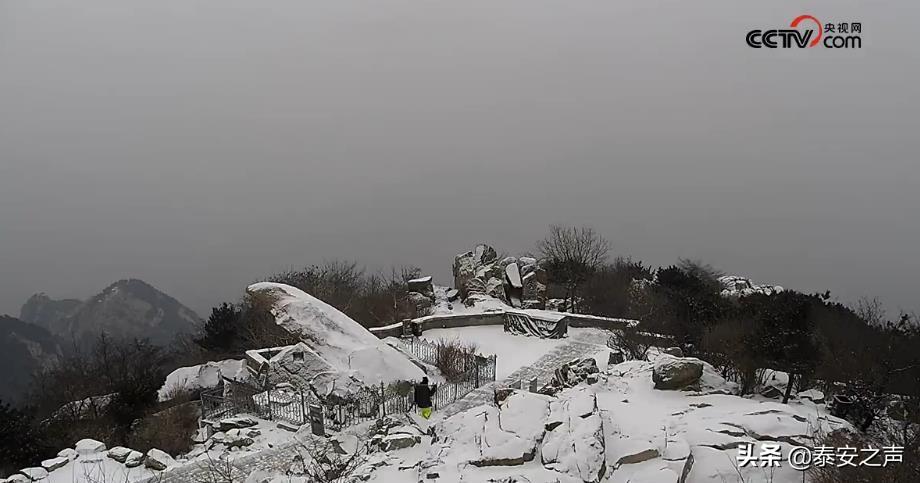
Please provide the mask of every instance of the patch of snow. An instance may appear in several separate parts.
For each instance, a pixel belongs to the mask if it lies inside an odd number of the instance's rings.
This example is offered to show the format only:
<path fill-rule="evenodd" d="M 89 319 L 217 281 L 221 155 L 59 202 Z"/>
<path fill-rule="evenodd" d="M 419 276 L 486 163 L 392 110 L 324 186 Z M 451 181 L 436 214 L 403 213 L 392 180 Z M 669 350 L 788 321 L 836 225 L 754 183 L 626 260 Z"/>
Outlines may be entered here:
<path fill-rule="evenodd" d="M 237 379 L 244 369 L 244 360 L 229 359 L 215 362 L 207 362 L 203 364 L 178 368 L 168 375 L 164 384 L 158 391 L 158 401 L 165 401 L 182 391 L 192 391 L 212 388 L 218 386 L 223 377 Z"/>

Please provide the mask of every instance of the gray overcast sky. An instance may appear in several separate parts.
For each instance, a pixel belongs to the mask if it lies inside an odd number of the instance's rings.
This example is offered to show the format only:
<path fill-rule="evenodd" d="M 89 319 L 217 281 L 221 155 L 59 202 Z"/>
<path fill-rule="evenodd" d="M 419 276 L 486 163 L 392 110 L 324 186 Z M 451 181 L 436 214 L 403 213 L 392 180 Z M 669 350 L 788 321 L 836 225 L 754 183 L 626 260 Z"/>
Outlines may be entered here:
<path fill-rule="evenodd" d="M 845 302 L 866 294 L 878 296 L 892 309 L 920 310 L 917 282 L 920 263 L 920 58 L 916 29 L 920 1 L 743 1 L 350 0 L 308 1 L 0 1 L 0 312 L 16 314 L 27 295 L 43 290 L 55 297 L 87 297 L 118 278 L 142 277 L 205 315 L 212 304 L 239 297 L 246 282 L 276 270 L 337 257 L 355 258 L 374 267 L 413 262 L 447 284 L 452 256 L 483 240 L 511 253 L 531 249 L 549 223 L 592 224 L 611 240 L 616 252 L 662 266 L 682 257 L 701 258 L 726 271 L 807 291 L 829 289 Z M 745 46 L 744 33 L 753 28 L 781 28 L 806 11 L 825 21 L 862 21 L 863 50 L 755 50 Z"/>

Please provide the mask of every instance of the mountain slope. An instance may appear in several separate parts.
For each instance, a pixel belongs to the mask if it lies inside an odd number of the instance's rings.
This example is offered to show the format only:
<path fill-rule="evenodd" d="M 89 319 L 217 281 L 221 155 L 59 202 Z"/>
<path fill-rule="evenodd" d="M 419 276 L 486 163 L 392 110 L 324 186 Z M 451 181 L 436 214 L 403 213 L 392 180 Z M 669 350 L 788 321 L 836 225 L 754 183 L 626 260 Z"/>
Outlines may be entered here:
<path fill-rule="evenodd" d="M 99 293 L 82 302 L 73 300 L 54 300 L 44 294 L 33 295 L 21 308 L 23 320 L 44 328 L 56 336 L 68 341 L 74 340 L 81 344 L 89 344 L 102 332 L 117 338 L 149 338 L 154 344 L 163 345 L 170 343 L 177 335 L 192 333 L 200 322 L 198 315 L 175 299 L 143 281 L 136 279 L 128 279 L 115 282 Z"/>
<path fill-rule="evenodd" d="M 34 324 L 42 327 L 53 333 L 61 333 L 65 331 L 66 327 L 66 319 L 75 313 L 83 302 L 77 299 L 72 299 L 54 300 L 44 293 L 39 293 L 30 297 L 22 307 L 20 313 L 19 319 L 24 322 Z"/>
<path fill-rule="evenodd" d="M 201 320 L 196 313 L 173 298 L 143 281 L 134 279 L 116 281 L 98 294 L 86 300 L 66 321 L 65 337 L 72 335 L 78 340 L 83 341 L 96 337 L 99 333 L 104 332 L 117 338 L 148 338 L 155 344 L 162 345 L 167 344 L 178 335 L 192 333 Z"/>
<path fill-rule="evenodd" d="M 52 334 L 42 327 L 7 316 L 0 316 L 0 375 L 0 399 L 8 401 L 14 401 L 20 398 L 26 389 L 30 381 L 32 373 L 53 362 L 61 355 L 61 350 L 57 340 Z"/>

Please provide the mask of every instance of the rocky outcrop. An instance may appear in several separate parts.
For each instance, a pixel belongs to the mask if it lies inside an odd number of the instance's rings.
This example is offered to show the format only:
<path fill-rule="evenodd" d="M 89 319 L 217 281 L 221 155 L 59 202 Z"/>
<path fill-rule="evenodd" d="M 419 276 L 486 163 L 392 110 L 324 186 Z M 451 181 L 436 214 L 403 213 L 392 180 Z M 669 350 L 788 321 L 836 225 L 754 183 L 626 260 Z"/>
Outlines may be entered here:
<path fill-rule="evenodd" d="M 567 474 L 588 483 L 601 481 L 606 471 L 605 460 L 605 447 L 602 418 L 598 412 L 594 393 L 586 388 L 575 393 L 570 397 L 551 403 L 550 414 L 546 421 L 547 432 L 541 450 L 541 461 L 546 468 Z"/>
<path fill-rule="evenodd" d="M 455 258 L 453 266 L 454 284 L 461 297 L 469 306 L 474 299 L 470 299 L 471 295 L 481 294 L 496 298 L 515 307 L 532 308 L 543 308 L 545 300 L 546 280 L 545 272 L 540 268 L 537 260 L 531 257 L 506 257 L 499 260 L 495 249 L 485 244 L 478 244 L 474 250 L 459 254 Z"/>
<path fill-rule="evenodd" d="M 399 417 L 388 417 L 378 420 L 371 429 L 371 434 L 370 443 L 371 447 L 384 451 L 391 451 L 410 447 L 420 443 L 423 433 L 414 420 L 408 417 L 401 416 Z"/>
<path fill-rule="evenodd" d="M 721 296 L 726 297 L 736 298 L 754 294 L 759 294 L 770 295 L 784 291 L 782 286 L 764 284 L 762 285 L 753 283 L 750 279 L 741 276 L 733 275 L 727 275 L 719 278 L 719 281 L 722 285 Z"/>
<path fill-rule="evenodd" d="M 596 361 L 592 356 L 587 358 L 577 359 L 565 364 L 556 369 L 550 382 L 540 389 L 540 393 L 549 395 L 553 395 L 564 389 L 573 387 L 583 382 L 591 384 L 598 382 L 599 372 Z"/>
<path fill-rule="evenodd" d="M 699 381 L 703 373 L 703 365 L 702 361 L 692 358 L 681 358 L 668 355 L 663 355 L 654 361 L 652 376 L 656 389 L 661 389 L 668 390 L 684 388 L 695 384 Z"/>

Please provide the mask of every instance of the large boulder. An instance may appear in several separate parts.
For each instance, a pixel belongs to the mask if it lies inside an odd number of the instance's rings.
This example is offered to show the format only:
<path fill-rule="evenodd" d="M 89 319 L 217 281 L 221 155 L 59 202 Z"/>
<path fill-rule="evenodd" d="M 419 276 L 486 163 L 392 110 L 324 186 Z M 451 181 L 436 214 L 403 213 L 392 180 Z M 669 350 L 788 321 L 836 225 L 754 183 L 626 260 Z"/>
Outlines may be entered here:
<path fill-rule="evenodd" d="M 303 291 L 285 284 L 264 282 L 250 285 L 246 291 L 255 296 L 267 298 L 271 303 L 276 324 L 300 340 L 303 347 L 293 351 L 278 350 L 260 355 L 247 351 L 247 365 L 254 361 L 271 384 L 290 382 L 303 383 L 321 397 L 337 396 L 348 397 L 355 385 L 372 386 L 407 380 L 420 380 L 426 374 L 406 356 L 384 342 L 341 311 Z M 283 370 L 279 370 L 279 365 L 288 364 Z"/>
<path fill-rule="evenodd" d="M 109 450 L 107 453 L 108 458 L 110 458 L 120 463 L 124 463 L 133 450 L 122 446 L 118 446 Z"/>
<path fill-rule="evenodd" d="M 694 358 L 681 358 L 668 355 L 663 355 L 654 361 L 652 376 L 656 389 L 670 390 L 673 389 L 680 389 L 697 383 L 700 379 L 703 373 L 703 362 Z"/>
<path fill-rule="evenodd" d="M 127 468 L 132 468 L 141 466 L 144 462 L 145 457 L 144 454 L 138 451 L 131 451 L 127 457 L 124 463 Z"/>
<path fill-rule="evenodd" d="M 48 478 L 48 471 L 41 467 L 31 467 L 20 470 L 20 473 L 31 481 L 37 481 L 44 480 Z"/>
<path fill-rule="evenodd" d="M 41 467 L 48 471 L 49 473 L 66 465 L 70 462 L 70 459 L 65 457 L 50 458 L 52 459 L 43 460 L 41 463 Z"/>
<path fill-rule="evenodd" d="M 167 469 L 168 467 L 176 464 L 176 462 L 170 455 L 159 449 L 153 448 L 147 452 L 144 463 L 147 468 L 160 471 Z"/>
<path fill-rule="evenodd" d="M 79 453 L 75 449 L 71 448 L 65 448 L 57 453 L 57 456 L 73 460 L 77 459 L 79 457 Z"/>
<path fill-rule="evenodd" d="M 82 439 L 76 443 L 75 448 L 76 452 L 80 455 L 89 455 L 101 452 L 106 450 L 106 445 L 99 441 L 91 439 Z"/>
<path fill-rule="evenodd" d="M 434 289 L 431 275 L 410 280 L 407 283 L 407 291 L 421 294 L 429 298 L 434 298 Z"/>

